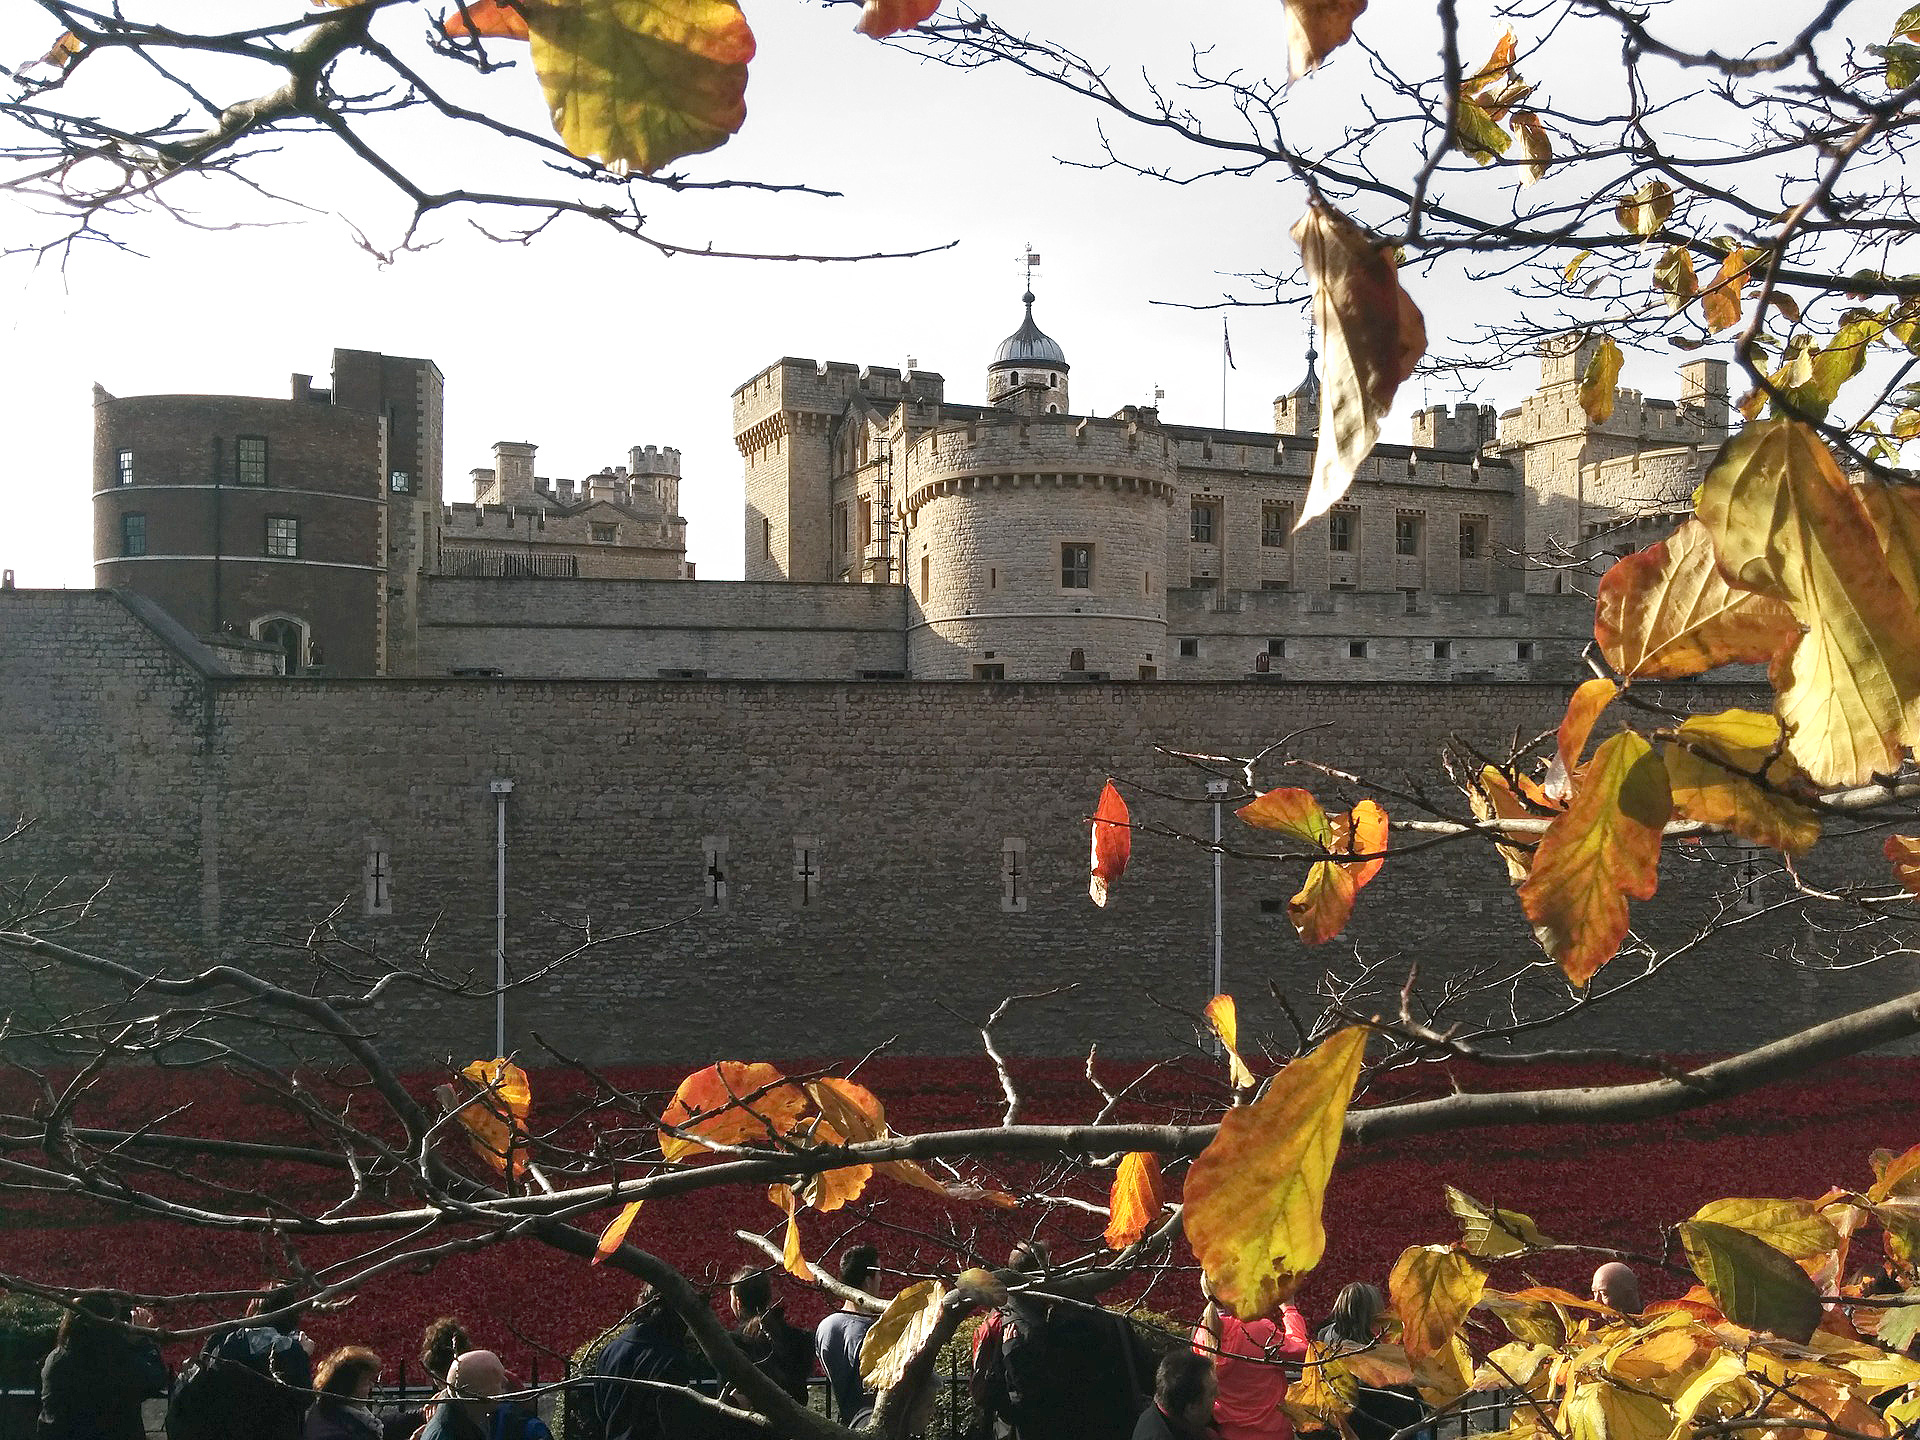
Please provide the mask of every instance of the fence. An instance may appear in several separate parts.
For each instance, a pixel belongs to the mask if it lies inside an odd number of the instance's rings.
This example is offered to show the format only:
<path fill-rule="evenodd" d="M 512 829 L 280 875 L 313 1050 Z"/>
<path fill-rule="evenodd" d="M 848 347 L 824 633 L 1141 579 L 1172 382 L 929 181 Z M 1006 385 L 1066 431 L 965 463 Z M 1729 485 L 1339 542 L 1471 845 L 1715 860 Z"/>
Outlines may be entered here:
<path fill-rule="evenodd" d="M 544 554 L 531 550 L 509 550 L 483 546 L 443 544 L 440 549 L 440 573 L 446 576 L 472 578 L 579 578 L 579 562 L 577 556 L 562 554 Z"/>

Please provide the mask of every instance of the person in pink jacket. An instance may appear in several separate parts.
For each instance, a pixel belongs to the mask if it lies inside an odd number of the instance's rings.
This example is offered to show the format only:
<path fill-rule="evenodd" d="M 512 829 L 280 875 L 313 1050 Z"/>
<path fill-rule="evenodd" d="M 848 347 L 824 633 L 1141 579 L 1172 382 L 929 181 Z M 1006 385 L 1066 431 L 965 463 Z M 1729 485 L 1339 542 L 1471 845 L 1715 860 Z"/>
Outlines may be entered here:
<path fill-rule="evenodd" d="M 1289 1386 L 1285 1362 L 1296 1364 L 1306 1358 L 1309 1336 L 1306 1320 L 1290 1302 L 1282 1306 L 1278 1316 L 1245 1322 L 1221 1312 L 1203 1278 L 1202 1286 L 1207 1302 L 1201 1322 L 1193 1334 L 1193 1349 L 1214 1358 L 1219 1391 L 1214 1407 L 1214 1422 L 1223 1440 L 1292 1440 L 1294 1427 L 1281 1405 Z"/>

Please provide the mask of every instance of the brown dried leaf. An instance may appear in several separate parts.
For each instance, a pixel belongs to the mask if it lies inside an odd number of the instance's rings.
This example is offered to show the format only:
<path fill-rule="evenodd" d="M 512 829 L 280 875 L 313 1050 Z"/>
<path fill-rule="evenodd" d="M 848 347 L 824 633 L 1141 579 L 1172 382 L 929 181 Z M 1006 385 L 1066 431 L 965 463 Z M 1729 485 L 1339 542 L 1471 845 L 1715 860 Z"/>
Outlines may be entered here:
<path fill-rule="evenodd" d="M 1290 63 L 1290 79 L 1296 80 L 1316 69 L 1330 52 L 1351 38 L 1354 22 L 1366 8 L 1367 0 L 1286 0 L 1286 15 Z"/>

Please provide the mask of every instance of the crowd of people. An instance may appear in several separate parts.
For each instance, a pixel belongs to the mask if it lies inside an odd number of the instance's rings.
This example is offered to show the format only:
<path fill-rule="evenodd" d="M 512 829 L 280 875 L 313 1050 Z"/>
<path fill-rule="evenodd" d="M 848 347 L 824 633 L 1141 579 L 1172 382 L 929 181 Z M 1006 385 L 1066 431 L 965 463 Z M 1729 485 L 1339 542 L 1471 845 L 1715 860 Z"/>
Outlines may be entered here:
<path fill-rule="evenodd" d="M 438 1319 L 424 1335 L 420 1362 L 436 1387 L 424 1405 L 375 1407 L 374 1392 L 385 1362 L 372 1349 L 349 1344 L 315 1360 L 300 1293 L 283 1288 L 254 1301 L 246 1323 L 211 1337 L 175 1376 L 137 1328 L 151 1328 L 152 1314 L 91 1295 L 66 1314 L 43 1370 L 38 1440 L 143 1440 L 142 1403 L 166 1396 L 166 1440 L 556 1440 L 496 1352 L 478 1347 L 458 1319 Z M 1119 1314 L 1049 1286 L 1046 1247 L 1028 1241 L 1009 1255 L 1007 1301 L 983 1316 L 972 1339 L 969 1440 L 1296 1440 L 1285 1398 L 1312 1354 L 1333 1359 L 1378 1345 L 1388 1322 L 1381 1289 L 1361 1282 L 1344 1287 L 1316 1333 L 1292 1303 L 1272 1317 L 1244 1321 L 1222 1310 L 1203 1283 L 1204 1310 L 1192 1333 L 1166 1348 Z M 648 1287 L 620 1326 L 589 1347 L 563 1391 L 559 1440 L 745 1440 L 762 1435 L 751 1396 L 714 1376 L 680 1314 Z M 872 1422 L 877 1398 L 861 1379 L 860 1351 L 876 1316 L 878 1252 L 863 1243 L 843 1252 L 830 1291 L 844 1301 L 810 1332 L 789 1322 L 769 1269 L 743 1268 L 728 1285 L 733 1342 L 765 1379 L 805 1405 L 818 1366 L 835 1420 L 859 1430 Z M 1424 1439 L 1427 1413 L 1413 1388 L 1360 1385 L 1346 1422 L 1356 1440 Z M 1595 1271 L 1592 1298 L 1630 1315 L 1643 1308 L 1633 1271 L 1615 1262 Z"/>

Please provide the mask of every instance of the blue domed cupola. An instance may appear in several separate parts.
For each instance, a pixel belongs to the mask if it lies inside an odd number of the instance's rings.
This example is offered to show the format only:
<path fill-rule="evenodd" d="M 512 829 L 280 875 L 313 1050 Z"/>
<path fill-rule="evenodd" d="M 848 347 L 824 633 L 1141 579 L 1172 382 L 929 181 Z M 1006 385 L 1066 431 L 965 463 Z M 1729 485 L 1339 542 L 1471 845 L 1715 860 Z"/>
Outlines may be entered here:
<path fill-rule="evenodd" d="M 987 397 L 990 404 L 1028 414 L 1068 414 L 1068 365 L 1061 345 L 1040 329 L 1033 315 L 1034 295 L 1030 288 L 1022 297 L 1026 312 L 1019 328 L 999 345 L 988 372 Z"/>

